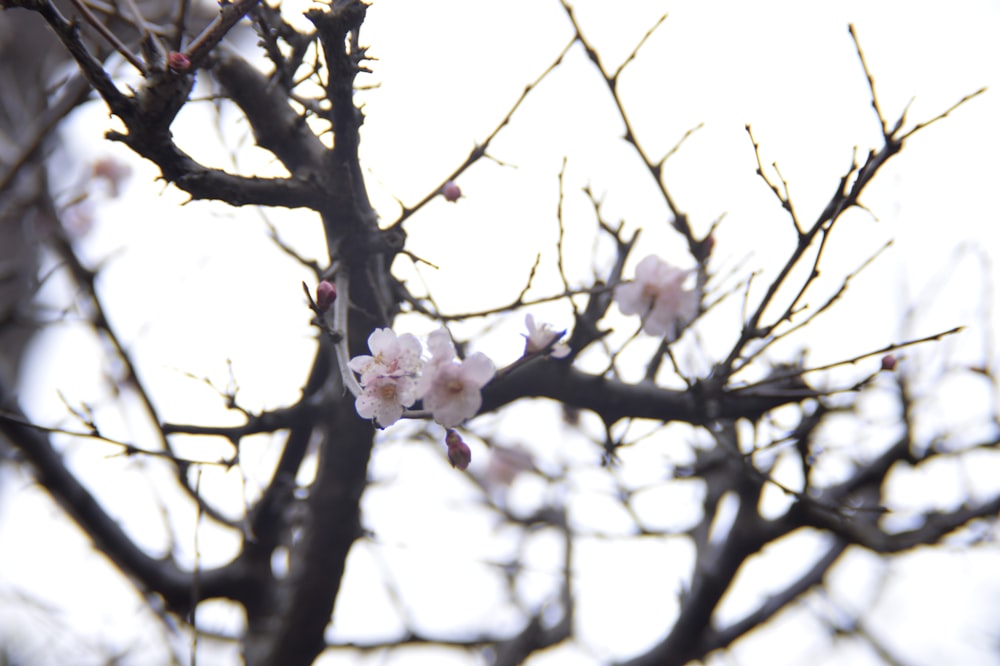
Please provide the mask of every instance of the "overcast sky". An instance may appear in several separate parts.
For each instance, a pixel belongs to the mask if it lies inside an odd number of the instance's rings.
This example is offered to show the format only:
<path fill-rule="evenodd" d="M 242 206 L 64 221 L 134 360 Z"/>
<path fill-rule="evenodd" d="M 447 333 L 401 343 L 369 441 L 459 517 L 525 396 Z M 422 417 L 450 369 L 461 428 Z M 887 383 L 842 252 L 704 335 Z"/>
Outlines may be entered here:
<path fill-rule="evenodd" d="M 859 160 L 880 138 L 865 79 L 846 26 L 853 21 L 875 78 L 881 107 L 892 122 L 910 101 L 909 123 L 928 120 L 984 85 L 991 90 L 913 138 L 863 199 L 873 214 L 847 218 L 830 265 L 833 274 L 852 269 L 891 237 L 896 245 L 855 286 L 855 296 L 829 330 L 838 335 L 812 343 L 811 361 L 824 362 L 959 324 L 969 325 L 962 345 L 972 362 L 981 362 L 986 340 L 999 341 L 980 326 L 987 284 L 998 262 L 996 188 L 1000 180 L 1000 1 L 960 2 L 579 2 L 578 19 L 611 70 L 664 12 L 671 14 L 621 77 L 622 97 L 643 147 L 659 157 L 696 125 L 703 125 L 666 165 L 666 183 L 700 233 L 723 214 L 715 258 L 729 268 L 741 261 L 766 277 L 789 241 L 789 222 L 759 177 L 745 125 L 750 123 L 767 163 L 777 161 L 804 220 L 818 215 L 859 148 Z M 101 288 L 119 330 L 146 362 L 149 383 L 163 392 L 202 398 L 165 404 L 164 418 L 218 422 L 222 405 L 185 373 L 226 385 L 231 358 L 248 409 L 279 406 L 294 400 L 312 351 L 299 282 L 308 277 L 264 238 L 261 213 L 198 203 L 178 208 L 185 196 L 154 181 L 156 170 L 134 161 L 130 189 L 122 199 L 104 202 L 98 193 L 94 227 L 79 241 L 92 262 L 107 260 Z M 567 157 L 565 189 L 571 248 L 568 264 L 584 280 L 592 263 L 592 215 L 580 188 L 589 184 L 605 201 L 605 216 L 644 232 L 633 262 L 652 252 L 690 266 L 649 179 L 624 141 L 607 92 L 580 48 L 574 46 L 561 66 L 534 91 L 482 160 L 459 180 L 465 196 L 456 206 L 437 199 L 407 224 L 411 250 L 440 268 L 420 271 L 444 311 L 478 310 L 505 303 L 518 293 L 537 253 L 550 261 L 538 276 L 538 293 L 559 290 L 554 258 L 559 170 Z M 375 0 L 361 36 L 376 59 L 358 97 L 366 112 L 362 151 L 373 201 L 386 224 L 399 214 L 396 198 L 410 205 L 435 188 L 499 122 L 527 84 L 544 71 L 573 35 L 556 0 L 509 2 Z M 7 475 L 0 493 L 0 626 L 27 626 L 16 599 L 26 589 L 62 609 L 58 620 L 101 645 L 135 622 L 135 598 L 121 585 L 105 583 L 103 562 L 20 477 Z M 908 655 L 917 663 L 972 663 L 986 653 L 975 640 L 939 641 L 949 617 L 958 633 L 982 607 L 962 596 L 976 585 L 1000 587 L 996 572 L 970 556 L 962 569 L 934 558 L 909 565 L 938 607 L 925 627 L 915 613 Z M 95 345 L 73 329 L 48 332 L 36 347 L 23 397 L 30 413 L 44 423 L 66 422 L 59 390 L 72 401 L 93 397 L 100 364 Z M 219 121 L 206 103 L 179 118 L 175 134 L 192 155 L 232 168 L 231 156 L 213 144 L 216 136 L 246 137 L 246 126 L 229 114 Z M 105 109 L 94 103 L 81 113 L 68 133 L 76 165 L 67 170 L 67 192 L 73 192 L 97 155 L 128 159 L 123 149 L 100 140 L 109 123 Z M 618 655 L 655 636 L 656 614 L 621 626 L 607 625 L 607 614 L 584 609 L 580 622 Z M 307 256 L 321 257 L 323 245 L 319 222 L 308 214 L 267 212 L 284 238 Z M 520 316 L 475 346 L 504 364 L 519 355 Z M 938 292 L 928 316 L 902 328 L 898 317 L 932 288 Z M 106 501 L 127 504 L 143 494 L 136 481 L 109 488 Z M 803 658 L 792 648 L 781 662 L 773 640 L 760 642 L 776 664 Z M 243 151 L 240 166 L 273 169 L 260 154 Z M 544 308 L 546 319 L 568 326 L 567 307 Z M 959 392 L 942 410 L 979 404 Z M 111 427 L 134 436 L 141 428 L 126 417 Z M 109 604 L 97 612 L 86 601 L 97 588 Z M 619 570 L 615 580 L 622 586 L 645 584 Z M 158 543 L 155 527 L 129 525 Z M 399 275 L 416 282 L 411 266 L 399 263 Z M 747 647 L 747 664 L 764 658 Z"/>

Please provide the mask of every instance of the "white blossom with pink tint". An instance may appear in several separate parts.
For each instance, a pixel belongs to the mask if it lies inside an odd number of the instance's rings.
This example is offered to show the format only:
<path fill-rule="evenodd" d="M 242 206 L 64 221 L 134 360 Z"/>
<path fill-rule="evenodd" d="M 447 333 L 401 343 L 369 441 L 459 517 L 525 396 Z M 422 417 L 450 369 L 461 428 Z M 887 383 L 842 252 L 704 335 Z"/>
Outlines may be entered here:
<path fill-rule="evenodd" d="M 529 333 L 526 336 L 525 355 L 538 353 L 548 348 L 548 353 L 555 358 L 565 358 L 570 352 L 570 347 L 564 343 L 555 341 L 562 337 L 563 333 L 554 330 L 552 326 L 546 323 L 537 326 L 532 314 L 528 313 L 524 319 Z"/>
<path fill-rule="evenodd" d="M 389 328 L 374 329 L 369 337 L 368 345 L 372 355 L 360 355 L 350 360 L 349 367 L 361 376 L 360 382 L 363 387 L 369 378 L 383 376 L 397 377 L 418 375 L 422 363 L 421 356 L 422 347 L 418 339 L 412 333 L 399 336 Z"/>
<path fill-rule="evenodd" d="M 640 315 L 643 319 L 643 330 L 650 335 L 665 337 L 669 341 L 673 341 L 687 323 L 693 320 L 698 312 L 700 298 L 697 290 L 685 288 L 684 284 L 693 271 L 673 267 L 654 255 L 650 255 L 637 264 L 635 279 L 631 282 L 619 285 L 615 290 L 615 298 L 622 313 L 628 315 Z"/>
<path fill-rule="evenodd" d="M 482 405 L 481 389 L 495 376 L 495 366 L 484 354 L 476 352 L 460 362 L 457 358 L 448 332 L 443 328 L 431 333 L 428 339 L 428 348 L 433 356 L 426 364 L 418 385 L 418 393 L 422 397 L 424 408 L 432 413 L 434 420 L 447 428 L 456 426 L 477 413 Z"/>
<path fill-rule="evenodd" d="M 383 427 L 393 424 L 402 416 L 404 408 L 412 405 L 418 397 L 417 380 L 422 365 L 420 341 L 411 334 L 396 335 L 390 328 L 374 330 L 368 341 L 372 355 L 361 355 L 350 360 L 349 367 L 360 376 L 361 394 L 357 396 L 355 404 L 358 414 L 367 419 L 374 419 Z"/>
<path fill-rule="evenodd" d="M 516 478 L 523 473 L 537 471 L 532 454 L 520 446 L 508 447 L 495 443 L 491 448 L 491 453 L 487 467 L 483 475 L 483 484 L 492 490 L 504 491 L 511 486 Z"/>
<path fill-rule="evenodd" d="M 361 417 L 367 419 L 374 419 L 380 426 L 385 427 L 391 425 L 400 419 L 405 407 L 410 407 L 417 399 L 417 382 L 411 377 L 399 377 L 377 376 L 370 379 L 363 388 L 363 392 L 356 397 L 355 404 L 356 410 Z"/>

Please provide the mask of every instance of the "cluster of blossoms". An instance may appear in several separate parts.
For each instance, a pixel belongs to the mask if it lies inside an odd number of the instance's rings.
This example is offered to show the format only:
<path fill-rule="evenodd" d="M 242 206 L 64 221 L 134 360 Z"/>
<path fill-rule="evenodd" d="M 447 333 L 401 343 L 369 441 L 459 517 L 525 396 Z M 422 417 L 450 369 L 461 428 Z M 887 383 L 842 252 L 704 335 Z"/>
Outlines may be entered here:
<path fill-rule="evenodd" d="M 474 416 L 482 405 L 481 389 L 494 377 L 496 370 L 492 361 L 480 352 L 459 360 L 449 334 L 444 328 L 432 332 L 428 338 L 427 347 L 431 355 L 426 362 L 422 357 L 422 348 L 418 339 L 411 334 L 398 335 L 389 328 L 375 329 L 367 341 L 372 355 L 355 356 L 349 363 L 350 369 L 358 374 L 361 392 L 356 398 L 356 410 L 362 418 L 373 419 L 382 427 L 389 426 L 401 418 L 405 409 L 410 407 L 420 398 L 423 402 L 423 408 L 430 413 L 436 422 L 449 429 Z M 558 341 L 564 335 L 546 324 L 536 325 L 533 315 L 527 314 L 525 355 L 547 353 L 556 358 L 563 358 L 570 352 L 569 346 Z M 318 290 L 319 308 L 323 309 L 337 297 L 329 284 L 325 290 Z"/>
<path fill-rule="evenodd" d="M 417 379 L 423 364 L 421 357 L 422 348 L 418 339 L 411 334 L 396 335 L 390 328 L 375 329 L 368 339 L 369 348 L 373 355 L 358 356 L 350 360 L 349 367 L 360 376 L 359 382 L 364 391 L 356 397 L 355 407 L 359 415 L 367 419 L 374 419 L 379 425 L 384 427 L 396 422 L 402 415 L 405 407 L 412 406 L 419 396 Z"/>
<path fill-rule="evenodd" d="M 649 255 L 637 264 L 635 279 L 631 282 L 619 285 L 615 290 L 615 298 L 622 313 L 628 315 L 638 315 L 642 317 L 643 329 L 647 334 L 666 338 L 668 342 L 677 338 L 684 327 L 698 315 L 700 295 L 696 289 L 685 288 L 685 284 L 694 271 L 672 267 L 657 256 Z"/>

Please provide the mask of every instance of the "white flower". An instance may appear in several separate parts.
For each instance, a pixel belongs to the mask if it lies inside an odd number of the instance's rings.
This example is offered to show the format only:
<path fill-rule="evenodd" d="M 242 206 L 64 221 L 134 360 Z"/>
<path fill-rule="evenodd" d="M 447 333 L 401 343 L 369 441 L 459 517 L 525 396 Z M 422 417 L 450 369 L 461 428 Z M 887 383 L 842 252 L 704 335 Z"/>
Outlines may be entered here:
<path fill-rule="evenodd" d="M 463 361 L 458 361 L 448 332 L 443 328 L 431 333 L 428 339 L 428 347 L 432 353 L 432 358 L 426 364 L 418 386 L 418 393 L 422 396 L 424 408 L 432 413 L 435 421 L 446 427 L 456 426 L 477 413 L 482 405 L 481 388 L 493 378 L 496 370 L 491 360 L 481 353 L 474 353 Z"/>
<path fill-rule="evenodd" d="M 349 367 L 360 375 L 360 381 L 363 391 L 356 399 L 355 405 L 359 416 L 368 419 L 375 419 L 383 427 L 393 424 L 402 416 L 403 409 L 412 405 L 418 397 L 416 378 L 421 370 L 421 344 L 411 333 L 398 336 L 389 328 L 374 330 L 369 339 L 369 348 L 373 355 L 361 355 L 350 360 Z"/>
<path fill-rule="evenodd" d="M 526 337 L 525 355 L 537 353 L 549 347 L 549 354 L 555 358 L 563 358 L 570 353 L 570 348 L 567 344 L 555 341 L 562 337 L 562 333 L 553 330 L 552 326 L 546 323 L 537 326 L 532 314 L 528 313 L 524 319 L 528 330 Z"/>
<path fill-rule="evenodd" d="M 364 387 L 371 378 L 387 376 L 396 377 L 418 374 L 421 366 L 421 345 L 418 339 L 411 334 L 404 334 L 397 337 L 396 333 L 388 328 L 374 330 L 367 341 L 373 356 L 361 355 L 350 360 L 349 367 L 361 376 L 360 383 Z"/>
<path fill-rule="evenodd" d="M 404 408 L 412 405 L 417 397 L 417 382 L 409 376 L 397 377 L 380 376 L 371 378 L 365 386 L 363 391 L 356 399 L 355 404 L 358 414 L 364 419 L 375 419 L 380 426 L 385 427 L 391 425 L 401 418 Z"/>
<path fill-rule="evenodd" d="M 684 283 L 692 271 L 679 269 L 671 266 L 654 255 L 649 255 L 638 264 L 634 281 L 619 285 L 615 290 L 615 297 L 622 313 L 628 315 L 640 315 L 643 319 L 643 330 L 650 335 L 665 336 L 668 341 L 673 341 L 683 327 L 697 316 L 699 305 L 699 295 L 696 290 L 683 288 Z"/>

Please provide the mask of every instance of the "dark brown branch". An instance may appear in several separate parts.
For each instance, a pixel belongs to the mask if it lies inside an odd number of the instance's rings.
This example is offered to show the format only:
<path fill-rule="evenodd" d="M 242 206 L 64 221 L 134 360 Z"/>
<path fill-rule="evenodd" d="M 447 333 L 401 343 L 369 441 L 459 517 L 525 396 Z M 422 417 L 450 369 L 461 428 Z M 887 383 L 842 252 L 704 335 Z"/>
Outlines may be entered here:
<path fill-rule="evenodd" d="M 255 6 L 259 3 L 260 0 L 237 0 L 234 2 L 221 4 L 219 13 L 198 37 L 188 47 L 186 54 L 193 66 L 197 66 L 225 36 L 240 19 Z"/>
<path fill-rule="evenodd" d="M 81 74 L 76 74 L 66 85 L 56 100 L 42 112 L 40 116 L 35 118 L 30 129 L 24 133 L 26 138 L 19 148 L 19 152 L 7 169 L 0 177 L 0 192 L 6 190 L 22 166 L 35 156 L 43 142 L 62 119 L 88 98 L 91 89 L 85 77 Z"/>
<path fill-rule="evenodd" d="M 625 666 L 682 666 L 690 661 L 703 658 L 702 643 L 707 632 L 711 631 L 711 619 L 723 596 L 730 587 L 738 571 L 748 557 L 756 553 L 768 543 L 786 534 L 791 526 L 781 522 L 765 521 L 757 512 L 762 481 L 743 475 L 740 462 L 728 448 L 735 445 L 735 427 L 724 426 L 722 430 L 715 432 L 720 447 L 709 455 L 718 460 L 706 479 L 709 488 L 720 485 L 737 493 L 739 506 L 730 531 L 719 544 L 707 543 L 699 548 L 696 567 L 692 575 L 690 586 L 682 598 L 679 617 L 665 638 L 646 653 L 626 662 Z M 713 516 L 705 515 L 702 522 L 711 523 Z"/>
<path fill-rule="evenodd" d="M 698 649 L 699 654 L 707 655 L 716 650 L 725 648 L 754 629 L 771 620 L 775 615 L 801 596 L 822 583 L 826 574 L 849 546 L 845 541 L 836 540 L 815 564 L 797 580 L 779 592 L 770 596 L 754 611 L 739 621 L 721 630 L 710 629 L 706 632 Z"/>
<path fill-rule="evenodd" d="M 103 67 L 102 63 L 93 56 L 81 39 L 78 28 L 64 17 L 50 0 L 5 0 L 4 7 L 21 7 L 38 13 L 49 25 L 77 63 L 87 80 L 106 102 L 113 113 L 124 119 L 130 115 L 132 105 L 126 96 L 119 91 Z"/>
<path fill-rule="evenodd" d="M 934 511 L 923 514 L 923 523 L 920 527 L 897 533 L 886 532 L 875 521 L 858 516 L 854 518 L 818 510 L 806 504 L 803 511 L 809 523 L 816 527 L 829 530 L 845 541 L 881 553 L 897 553 L 920 546 L 937 544 L 944 537 L 974 520 L 982 518 L 995 518 L 1000 511 L 1000 494 L 991 500 L 983 503 L 965 504 L 952 511 Z"/>
<path fill-rule="evenodd" d="M 143 75 L 147 75 L 147 69 L 140 59 L 129 48 L 124 45 L 114 32 L 110 29 L 91 12 L 86 3 L 81 0 L 69 0 L 73 5 L 90 25 L 121 55 Z"/>
<path fill-rule="evenodd" d="M 697 384 L 690 390 L 670 390 L 651 385 L 637 385 L 579 371 L 562 360 L 541 358 L 486 386 L 483 392 L 483 412 L 492 411 L 521 398 L 547 397 L 570 406 L 593 411 L 609 424 L 627 417 L 704 424 L 717 419 L 757 419 L 775 407 L 800 401 L 818 395 L 810 389 L 780 392 L 773 395 L 737 393 L 712 388 L 709 384 Z"/>
<path fill-rule="evenodd" d="M 288 666 L 308 666 L 325 647 L 323 632 L 329 621 L 342 580 L 348 552 L 361 533 L 359 517 L 359 501 L 367 481 L 367 467 L 374 434 L 373 426 L 357 417 L 352 396 L 348 395 L 333 407 L 324 429 L 316 480 L 310 489 L 309 520 L 304 529 L 301 544 L 293 549 L 288 580 L 277 581 L 271 593 L 259 607 L 248 608 L 250 625 L 246 651 L 247 666 L 281 663 Z"/>
<path fill-rule="evenodd" d="M 22 452 L 34 468 L 38 481 L 65 511 L 93 541 L 95 545 L 119 569 L 146 589 L 162 596 L 168 608 L 182 616 L 190 610 L 191 592 L 193 581 L 192 573 L 179 568 L 172 559 L 156 559 L 141 550 L 113 518 L 109 516 L 74 474 L 69 471 L 43 431 L 24 425 L 13 419 L 0 419 L 0 431 Z M 215 569 L 199 571 L 199 582 L 202 598 L 223 597 L 239 600 L 242 596 L 244 572 L 240 565 L 234 564 Z"/>
<path fill-rule="evenodd" d="M 57 253 L 65 263 L 73 280 L 80 286 L 89 302 L 88 309 L 92 310 L 92 324 L 96 332 L 108 342 L 124 368 L 124 376 L 119 378 L 120 384 L 133 389 L 149 420 L 154 426 L 160 448 L 174 464 L 176 478 L 179 485 L 213 520 L 222 524 L 230 524 L 216 508 L 206 504 L 187 479 L 188 462 L 177 455 L 165 434 L 158 428 L 160 421 L 157 408 L 131 356 L 109 320 L 96 287 L 97 273 L 84 266 L 71 243 L 64 233 L 55 233 L 52 237 L 52 242 Z"/>
<path fill-rule="evenodd" d="M 311 130 L 303 118 L 289 105 L 287 93 L 283 88 L 271 85 L 268 78 L 240 57 L 229 53 L 218 59 L 213 68 L 216 78 L 226 91 L 227 96 L 239 106 L 251 124 L 257 145 L 275 154 L 291 174 L 301 178 L 318 177 L 321 171 L 326 148 Z"/>
<path fill-rule="evenodd" d="M 108 138 L 125 143 L 138 154 L 150 160 L 160 168 L 165 180 L 171 182 L 197 200 L 218 200 L 233 206 L 255 205 L 276 207 L 321 209 L 328 201 L 321 187 L 316 183 L 295 177 L 281 178 L 244 177 L 201 165 L 176 146 L 166 130 L 152 135 L 140 136 L 108 132 Z"/>

